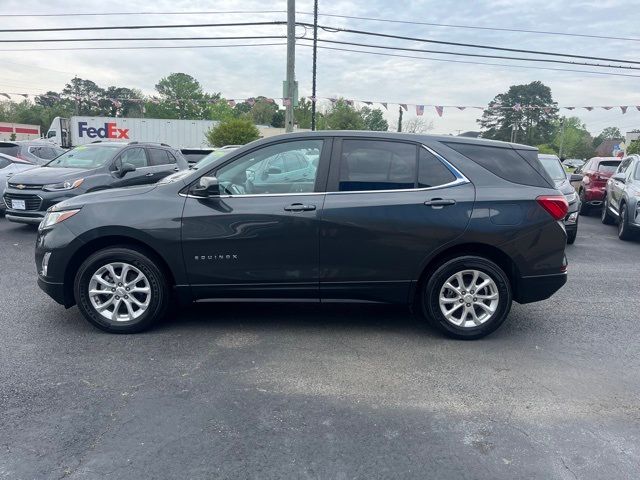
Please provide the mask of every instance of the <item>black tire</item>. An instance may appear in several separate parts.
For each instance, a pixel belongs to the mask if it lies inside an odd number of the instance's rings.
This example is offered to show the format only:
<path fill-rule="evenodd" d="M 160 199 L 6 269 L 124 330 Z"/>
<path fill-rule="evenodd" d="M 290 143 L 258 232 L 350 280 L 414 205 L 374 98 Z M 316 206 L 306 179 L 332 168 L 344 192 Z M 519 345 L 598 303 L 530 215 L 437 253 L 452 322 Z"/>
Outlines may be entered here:
<path fill-rule="evenodd" d="M 581 200 L 581 205 L 579 213 L 581 215 L 587 216 L 590 214 L 591 210 L 585 199 L 584 190 L 580 190 L 579 194 L 580 202 Z"/>
<path fill-rule="evenodd" d="M 166 276 L 148 254 L 126 246 L 103 249 L 93 254 L 83 262 L 75 276 L 74 291 L 76 302 L 85 319 L 98 328 L 111 333 L 136 333 L 146 329 L 159 320 L 166 314 L 170 301 L 170 291 Z M 101 315 L 92 304 L 89 293 L 89 286 L 92 276 L 108 263 L 126 263 L 136 268 L 145 275 L 148 282 L 150 299 L 145 311 L 137 318 L 127 321 L 110 320 Z"/>
<path fill-rule="evenodd" d="M 633 233 L 629 224 L 627 207 L 625 203 L 620 203 L 620 214 L 618 224 L 618 237 L 622 240 L 629 240 L 633 238 Z"/>
<path fill-rule="evenodd" d="M 502 269 L 494 262 L 485 258 L 477 256 L 462 256 L 447 261 L 439 266 L 423 284 L 420 290 L 422 309 L 422 313 L 431 324 L 449 336 L 457 339 L 470 340 L 482 338 L 496 330 L 505 320 L 510 310 L 512 302 L 512 291 L 509 279 Z M 479 325 L 470 327 L 458 326 L 446 319 L 441 309 L 439 300 L 441 289 L 450 277 L 463 270 L 477 270 L 489 276 L 497 286 L 498 303 L 491 317 Z"/>
<path fill-rule="evenodd" d="M 576 224 L 576 228 L 571 230 L 568 232 L 567 233 L 567 244 L 571 245 L 574 244 L 577 236 L 577 222 Z"/>
<path fill-rule="evenodd" d="M 601 222 L 606 225 L 612 225 L 615 223 L 615 219 L 611 214 L 608 207 L 608 199 L 606 196 L 603 201 L 602 207 L 601 218 Z"/>

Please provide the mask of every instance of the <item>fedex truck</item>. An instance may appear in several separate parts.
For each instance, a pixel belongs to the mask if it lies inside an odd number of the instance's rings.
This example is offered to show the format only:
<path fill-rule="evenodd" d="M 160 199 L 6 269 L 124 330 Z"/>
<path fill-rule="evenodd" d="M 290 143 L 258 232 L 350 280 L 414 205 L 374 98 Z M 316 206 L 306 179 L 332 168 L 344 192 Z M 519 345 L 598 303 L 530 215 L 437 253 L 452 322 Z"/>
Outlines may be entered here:
<path fill-rule="evenodd" d="M 187 148 L 208 147 L 206 132 L 217 125 L 218 121 L 134 118 L 98 117 L 76 116 L 69 118 L 55 117 L 47 132 L 47 139 L 65 148 L 73 147 L 98 141 L 115 141 L 128 142 L 132 141 L 165 143 L 175 148 Z"/>
<path fill-rule="evenodd" d="M 38 125 L 18 124 L 14 123 L 0 122 L 0 141 L 8 141 L 29 140 L 40 139 L 40 126 Z"/>

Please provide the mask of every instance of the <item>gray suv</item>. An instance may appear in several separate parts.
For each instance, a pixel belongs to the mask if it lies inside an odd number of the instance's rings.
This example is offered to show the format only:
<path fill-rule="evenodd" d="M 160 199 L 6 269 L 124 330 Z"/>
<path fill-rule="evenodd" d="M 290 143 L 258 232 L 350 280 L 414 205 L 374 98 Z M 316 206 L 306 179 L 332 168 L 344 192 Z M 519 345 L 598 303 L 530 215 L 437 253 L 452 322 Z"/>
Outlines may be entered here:
<path fill-rule="evenodd" d="M 618 235 L 620 239 L 625 240 L 631 239 L 640 229 L 640 155 L 631 155 L 622 161 L 611 178 L 607 181 L 601 217 L 603 224 L 612 224 L 618 222 Z"/>
<path fill-rule="evenodd" d="M 357 301 L 409 304 L 435 326 L 455 338 L 470 339 L 482 337 L 497 329 L 507 317 L 513 301 L 525 303 L 547 299 L 566 283 L 565 226 L 568 204 L 538 160 L 537 149 L 521 145 L 459 137 L 369 132 L 322 131 L 282 135 L 255 141 L 186 174 L 158 184 L 79 195 L 52 206 L 40 225 L 35 249 L 40 288 L 66 307 L 77 305 L 87 320 L 100 329 L 116 333 L 141 331 L 160 319 L 173 301 L 184 302 L 217 299 L 273 299 L 316 302 Z M 286 172 L 287 159 L 300 159 L 299 167 Z M 285 171 L 270 166 L 282 159 Z M 254 181 L 266 170 L 267 178 L 261 183 Z M 285 175 L 303 169 L 308 175 Z"/>
<path fill-rule="evenodd" d="M 4 141 L 0 142 L 0 153 L 24 160 L 36 165 L 43 165 L 53 159 L 67 151 L 52 143 L 40 140 L 32 140 L 28 141 Z"/>

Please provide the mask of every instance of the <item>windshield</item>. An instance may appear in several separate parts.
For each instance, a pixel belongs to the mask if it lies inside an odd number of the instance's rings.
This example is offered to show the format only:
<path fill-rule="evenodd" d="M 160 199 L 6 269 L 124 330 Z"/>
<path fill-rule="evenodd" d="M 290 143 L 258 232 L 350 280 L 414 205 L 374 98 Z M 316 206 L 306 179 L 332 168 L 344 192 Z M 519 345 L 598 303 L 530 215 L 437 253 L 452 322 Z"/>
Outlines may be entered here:
<path fill-rule="evenodd" d="M 566 179 L 566 174 L 564 169 L 561 164 L 558 158 L 554 156 L 550 157 L 542 157 L 542 155 L 539 159 L 547 173 L 549 174 L 552 179 L 557 181 Z"/>
<path fill-rule="evenodd" d="M 207 166 L 211 164 L 216 160 L 229 153 L 233 150 L 228 149 L 227 150 L 217 151 L 212 152 L 206 156 L 190 168 L 197 170 Z"/>
<path fill-rule="evenodd" d="M 123 145 L 112 145 L 88 146 L 79 146 L 61 155 L 45 165 L 45 167 L 94 169 L 102 166 L 112 159 L 123 147 Z"/>
<path fill-rule="evenodd" d="M 19 151 L 19 146 L 12 144 L 1 144 L 0 147 L 0 153 L 1 153 L 12 156 L 12 157 L 16 157 Z"/>

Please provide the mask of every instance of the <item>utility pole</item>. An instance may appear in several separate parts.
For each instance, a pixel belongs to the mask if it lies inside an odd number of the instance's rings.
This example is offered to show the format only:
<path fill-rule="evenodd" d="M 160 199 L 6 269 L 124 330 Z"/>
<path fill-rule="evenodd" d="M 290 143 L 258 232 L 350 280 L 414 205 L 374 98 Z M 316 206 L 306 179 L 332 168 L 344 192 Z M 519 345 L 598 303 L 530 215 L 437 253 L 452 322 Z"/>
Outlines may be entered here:
<path fill-rule="evenodd" d="M 563 145 L 564 141 L 565 123 L 565 117 L 563 117 L 561 123 L 561 139 L 559 151 L 559 156 L 561 160 L 563 157 Z"/>
<path fill-rule="evenodd" d="M 402 126 L 403 110 L 401 106 L 399 106 L 399 111 L 398 128 L 398 132 L 402 132 Z"/>
<path fill-rule="evenodd" d="M 295 85 L 295 0 L 287 0 L 287 54 L 286 77 L 286 97 L 288 101 L 286 105 L 285 118 L 285 131 L 288 133 L 293 131 L 294 119 Z"/>
<path fill-rule="evenodd" d="M 314 16 L 313 39 L 313 48 L 312 71 L 312 92 L 311 119 L 311 130 L 314 131 L 316 130 L 316 84 L 317 62 L 317 37 L 318 15 L 318 0 L 314 0 Z"/>

